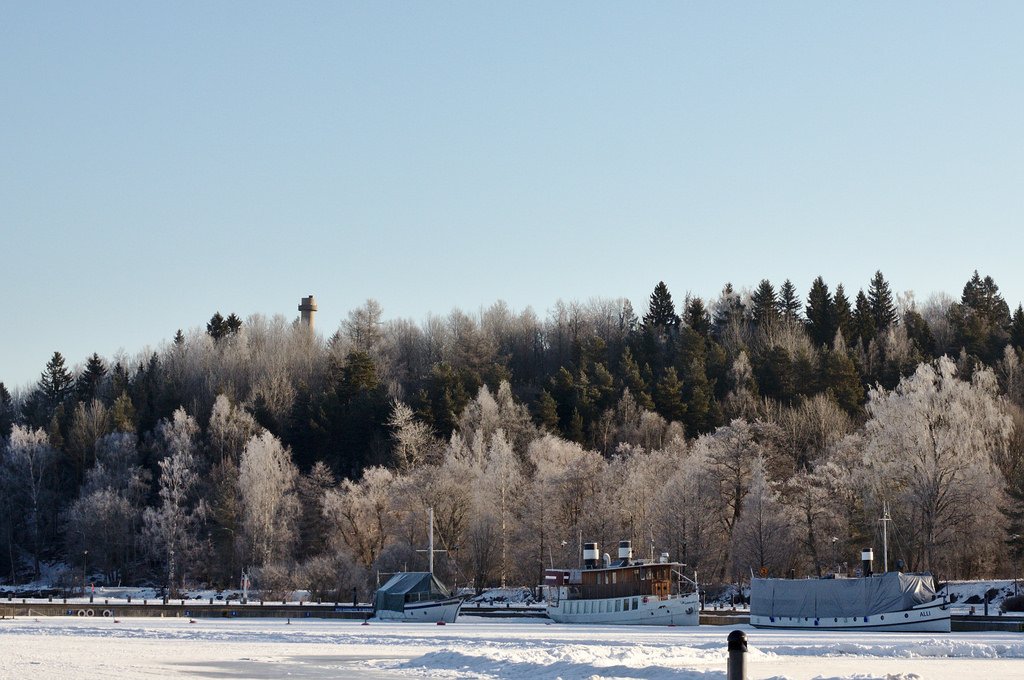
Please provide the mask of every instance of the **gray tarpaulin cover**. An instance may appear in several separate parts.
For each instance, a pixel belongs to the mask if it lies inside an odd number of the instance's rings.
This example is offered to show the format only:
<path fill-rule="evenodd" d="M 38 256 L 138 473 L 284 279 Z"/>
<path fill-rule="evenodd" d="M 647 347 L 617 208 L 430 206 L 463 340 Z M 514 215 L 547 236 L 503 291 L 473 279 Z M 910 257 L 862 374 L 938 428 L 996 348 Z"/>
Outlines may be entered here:
<path fill-rule="evenodd" d="M 410 595 L 413 601 L 428 599 L 441 599 L 449 597 L 449 592 L 439 581 L 428 572 L 403 572 L 395 574 L 384 586 L 377 590 L 374 600 L 374 611 L 387 610 L 400 612 L 404 611 L 404 605 Z"/>
<path fill-rule="evenodd" d="M 934 600 L 936 596 L 931 575 L 909 574 L 891 572 L 866 578 L 812 579 L 752 579 L 750 614 L 761 616 L 804 617 L 858 617 L 908 609 L 916 605 Z"/>

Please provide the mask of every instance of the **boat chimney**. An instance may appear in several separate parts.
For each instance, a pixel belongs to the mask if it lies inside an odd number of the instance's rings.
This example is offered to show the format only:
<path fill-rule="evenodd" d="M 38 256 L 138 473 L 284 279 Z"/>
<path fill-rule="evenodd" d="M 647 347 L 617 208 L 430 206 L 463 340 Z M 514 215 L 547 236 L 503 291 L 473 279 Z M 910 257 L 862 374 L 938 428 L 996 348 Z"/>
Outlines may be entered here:
<path fill-rule="evenodd" d="M 597 543 L 585 543 L 583 549 L 584 567 L 589 569 L 598 568 L 600 559 L 598 545 Z"/>
<path fill-rule="evenodd" d="M 627 540 L 619 541 L 618 552 L 618 560 L 627 562 L 632 559 L 633 555 L 631 545 L 631 541 Z"/>
<path fill-rule="evenodd" d="M 872 575 L 873 550 L 870 548 L 862 549 L 862 568 L 863 576 L 867 577 Z"/>
<path fill-rule="evenodd" d="M 660 556 L 659 562 L 663 564 L 667 564 L 669 561 L 669 553 L 667 552 L 663 552 Z"/>

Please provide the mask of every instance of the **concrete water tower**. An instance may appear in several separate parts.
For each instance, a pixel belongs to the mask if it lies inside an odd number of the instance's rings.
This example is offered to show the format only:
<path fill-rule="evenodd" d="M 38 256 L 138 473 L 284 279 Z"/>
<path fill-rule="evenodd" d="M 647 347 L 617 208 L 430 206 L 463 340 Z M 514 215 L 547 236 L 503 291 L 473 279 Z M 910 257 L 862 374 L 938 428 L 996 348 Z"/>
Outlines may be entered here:
<path fill-rule="evenodd" d="M 318 309 L 313 295 L 311 294 L 307 297 L 301 298 L 301 302 L 297 309 L 301 312 L 300 320 L 301 324 L 305 326 L 311 335 L 314 331 L 314 317 L 317 310 Z"/>

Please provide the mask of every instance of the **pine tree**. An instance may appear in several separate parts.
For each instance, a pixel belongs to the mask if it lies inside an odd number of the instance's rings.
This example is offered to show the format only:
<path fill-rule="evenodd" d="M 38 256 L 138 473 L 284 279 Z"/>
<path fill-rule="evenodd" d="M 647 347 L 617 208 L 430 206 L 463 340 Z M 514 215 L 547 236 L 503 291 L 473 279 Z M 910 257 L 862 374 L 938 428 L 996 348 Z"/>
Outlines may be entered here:
<path fill-rule="evenodd" d="M 798 321 L 801 305 L 795 286 L 789 279 L 786 279 L 780 288 L 779 293 L 779 311 L 781 316 L 790 321 Z"/>
<path fill-rule="evenodd" d="M 837 333 L 833 349 L 826 349 L 823 355 L 822 366 L 823 370 L 822 381 L 825 391 L 831 394 L 838 404 L 848 413 L 853 414 L 859 409 L 864 397 L 864 392 L 854 363 L 848 354 L 846 346 L 841 334 Z"/>
<path fill-rule="evenodd" d="M 649 311 L 643 318 L 644 325 L 649 328 L 671 329 L 679 325 L 680 320 L 675 311 L 675 307 L 671 296 L 665 283 L 661 280 L 656 286 L 650 297 Z"/>
<path fill-rule="evenodd" d="M 180 347 L 185 344 L 185 337 L 181 329 L 178 329 L 173 339 L 174 346 Z"/>
<path fill-rule="evenodd" d="M 135 420 L 135 411 L 134 406 L 130 398 L 126 392 L 121 392 L 115 399 L 111 411 L 111 417 L 115 430 L 128 433 L 134 433 L 136 429 Z"/>
<path fill-rule="evenodd" d="M 100 387 L 107 372 L 107 369 L 102 359 L 95 352 L 87 361 L 86 367 L 77 379 L 75 388 L 77 400 L 81 401 L 88 402 L 97 396 Z"/>
<path fill-rule="evenodd" d="M 877 271 L 869 284 L 868 299 L 875 326 L 876 332 L 880 332 L 897 321 L 897 313 L 890 288 L 881 271 Z"/>
<path fill-rule="evenodd" d="M 537 407 L 537 417 L 543 429 L 552 434 L 558 434 L 559 419 L 558 416 L 557 403 L 550 393 L 546 389 L 541 391 Z"/>
<path fill-rule="evenodd" d="M 834 338 L 836 331 L 834 315 L 834 304 L 830 295 L 828 287 L 820 275 L 813 282 L 809 292 L 806 310 L 808 332 L 815 345 L 819 347 L 828 345 Z"/>
<path fill-rule="evenodd" d="M 674 367 L 668 367 L 656 387 L 655 401 L 659 413 L 669 421 L 684 422 L 686 414 L 686 406 L 683 400 L 682 390 L 683 386 Z"/>
<path fill-rule="evenodd" d="M 760 327 L 770 326 L 779 319 L 779 299 L 771 283 L 766 279 L 762 279 L 751 297 L 753 323 Z"/>
<path fill-rule="evenodd" d="M 912 309 L 904 313 L 903 324 L 908 337 L 915 345 L 923 360 L 930 360 L 935 358 L 934 350 L 935 342 L 934 337 L 928 324 L 921 314 Z"/>
<path fill-rule="evenodd" d="M 621 363 L 622 380 L 623 386 L 629 390 L 633 397 L 642 408 L 649 410 L 654 408 L 647 382 L 644 378 L 638 365 L 632 355 L 630 350 L 627 346 L 623 352 Z"/>

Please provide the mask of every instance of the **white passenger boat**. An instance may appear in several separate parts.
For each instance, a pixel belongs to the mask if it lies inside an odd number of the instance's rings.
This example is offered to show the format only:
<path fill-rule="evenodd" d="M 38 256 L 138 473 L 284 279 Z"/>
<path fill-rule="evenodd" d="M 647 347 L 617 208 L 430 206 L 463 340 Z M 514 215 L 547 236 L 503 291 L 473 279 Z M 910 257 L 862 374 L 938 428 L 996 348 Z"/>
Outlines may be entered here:
<path fill-rule="evenodd" d="M 547 602 L 547 615 L 558 623 L 571 623 L 649 625 L 699 625 L 700 600 L 696 582 L 682 575 L 683 564 L 668 561 L 668 555 L 663 553 L 659 561 L 633 559 L 630 541 L 622 541 L 619 545 L 619 560 L 613 564 L 606 554 L 603 564 L 598 557 L 597 543 L 584 544 L 584 569 L 548 569 L 545 574 L 545 587 Z"/>

